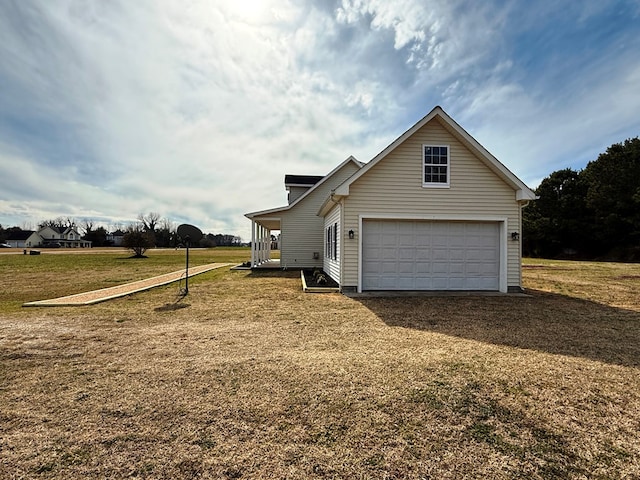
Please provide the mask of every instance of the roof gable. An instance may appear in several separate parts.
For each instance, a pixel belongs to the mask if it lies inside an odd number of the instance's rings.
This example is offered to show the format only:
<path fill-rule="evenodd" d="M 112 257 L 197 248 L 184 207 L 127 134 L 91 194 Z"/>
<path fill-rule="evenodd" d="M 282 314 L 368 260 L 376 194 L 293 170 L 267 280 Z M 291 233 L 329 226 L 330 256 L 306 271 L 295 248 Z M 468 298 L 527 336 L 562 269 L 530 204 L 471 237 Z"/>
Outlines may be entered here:
<path fill-rule="evenodd" d="M 536 198 L 535 193 L 530 189 L 449 116 L 440 106 L 436 106 L 433 110 L 405 132 L 357 172 L 335 189 L 335 194 L 341 196 L 348 196 L 350 185 L 364 175 L 376 165 L 433 119 L 437 119 L 441 125 L 460 141 L 463 145 L 473 152 L 490 170 L 516 191 L 516 200 L 532 200 Z"/>
<path fill-rule="evenodd" d="M 61 235 L 62 233 L 58 227 L 55 227 L 47 225 L 48 226 L 41 227 L 38 231 L 38 232 L 41 236 L 44 233 L 48 232 L 48 231 L 55 235 Z"/>

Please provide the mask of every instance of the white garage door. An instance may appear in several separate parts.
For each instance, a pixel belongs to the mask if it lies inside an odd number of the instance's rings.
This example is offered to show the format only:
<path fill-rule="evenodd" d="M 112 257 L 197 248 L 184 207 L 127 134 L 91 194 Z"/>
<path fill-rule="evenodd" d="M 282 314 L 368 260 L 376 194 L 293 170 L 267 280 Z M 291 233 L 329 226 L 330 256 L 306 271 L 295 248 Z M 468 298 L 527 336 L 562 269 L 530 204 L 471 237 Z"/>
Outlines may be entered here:
<path fill-rule="evenodd" d="M 363 233 L 362 290 L 499 290 L 499 222 L 414 221 L 394 220 L 363 220 Z"/>

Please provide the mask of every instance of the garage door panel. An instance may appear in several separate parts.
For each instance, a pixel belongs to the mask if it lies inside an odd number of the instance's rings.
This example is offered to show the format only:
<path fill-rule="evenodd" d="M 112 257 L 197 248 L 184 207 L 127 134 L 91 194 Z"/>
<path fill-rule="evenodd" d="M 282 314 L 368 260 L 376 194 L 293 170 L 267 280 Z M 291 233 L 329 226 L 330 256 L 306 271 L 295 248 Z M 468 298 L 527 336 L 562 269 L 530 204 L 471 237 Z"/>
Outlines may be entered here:
<path fill-rule="evenodd" d="M 365 220 L 363 225 L 362 289 L 373 290 L 499 290 L 499 222 L 481 222 L 410 221 L 396 220 Z"/>
<path fill-rule="evenodd" d="M 466 254 L 465 250 L 461 249 L 457 249 L 455 250 L 449 250 L 449 257 L 450 261 L 455 262 L 460 262 L 460 263 L 464 262 L 465 258 L 466 258 Z"/>
<path fill-rule="evenodd" d="M 432 265 L 432 273 L 435 275 L 439 275 L 448 274 L 449 272 L 449 262 L 433 262 Z"/>
<path fill-rule="evenodd" d="M 415 235 L 416 247 L 430 247 L 432 243 L 431 242 L 430 230 L 426 230 L 423 232 L 417 231 Z"/>
<path fill-rule="evenodd" d="M 432 280 L 432 289 L 437 290 L 448 290 L 449 286 L 448 277 L 436 276 L 434 276 Z"/>
<path fill-rule="evenodd" d="M 449 257 L 449 250 L 446 248 L 439 247 L 437 248 L 433 248 L 431 251 L 431 257 L 432 261 L 447 261 L 448 263 Z"/>
<path fill-rule="evenodd" d="M 466 285 L 465 278 L 463 277 L 449 277 L 448 288 L 446 289 L 457 290 L 462 290 L 466 289 Z"/>
<path fill-rule="evenodd" d="M 397 259 L 402 262 L 405 261 L 414 261 L 416 256 L 416 251 L 414 248 L 404 247 L 400 247 L 397 254 Z"/>
<path fill-rule="evenodd" d="M 401 274 L 411 274 L 413 277 L 415 270 L 415 263 L 413 262 L 398 262 L 398 273 Z"/>
<path fill-rule="evenodd" d="M 392 234 L 386 233 L 382 235 L 382 245 L 385 247 L 397 247 L 398 243 L 398 238 L 396 234 Z"/>
<path fill-rule="evenodd" d="M 414 289 L 417 290 L 433 290 L 433 279 L 430 277 L 425 277 L 417 276 L 416 278 L 415 276 Z"/>
<path fill-rule="evenodd" d="M 431 274 L 432 270 L 432 264 L 430 263 L 420 261 L 422 262 L 416 262 L 415 271 L 416 275 L 426 276 L 426 274 Z"/>
<path fill-rule="evenodd" d="M 400 247 L 409 247 L 414 248 L 416 245 L 416 238 L 414 234 L 401 234 L 403 235 L 399 235 L 399 241 L 398 243 Z"/>
<path fill-rule="evenodd" d="M 397 280 L 398 289 L 407 290 L 412 290 L 415 288 L 414 285 L 414 277 L 412 276 L 399 276 Z"/>
<path fill-rule="evenodd" d="M 394 248 L 390 247 L 386 247 L 380 250 L 382 251 L 380 260 L 383 261 L 397 261 L 398 257 L 398 254 L 397 247 Z"/>
<path fill-rule="evenodd" d="M 394 286 L 397 285 L 397 276 L 383 276 L 380 280 L 380 289 L 386 290 L 390 290 L 399 289 L 401 288 Z"/>
<path fill-rule="evenodd" d="M 461 275 L 465 274 L 465 264 L 463 263 L 459 263 L 455 262 L 457 263 L 450 263 L 449 266 L 449 273 L 453 275 Z"/>
<path fill-rule="evenodd" d="M 398 271 L 398 263 L 394 261 L 385 261 L 381 262 L 381 272 L 383 275 L 390 274 L 396 274 Z"/>
<path fill-rule="evenodd" d="M 441 247 L 445 248 L 448 246 L 449 240 L 448 236 L 446 235 L 435 235 L 431 237 L 431 246 L 435 248 L 441 248 Z"/>

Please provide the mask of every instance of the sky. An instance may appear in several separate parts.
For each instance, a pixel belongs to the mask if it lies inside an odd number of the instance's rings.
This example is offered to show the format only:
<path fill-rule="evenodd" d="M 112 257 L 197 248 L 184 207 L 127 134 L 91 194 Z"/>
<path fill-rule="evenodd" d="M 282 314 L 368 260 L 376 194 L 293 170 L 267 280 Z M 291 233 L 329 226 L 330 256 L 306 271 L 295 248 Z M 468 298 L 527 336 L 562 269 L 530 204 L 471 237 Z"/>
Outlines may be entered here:
<path fill-rule="evenodd" d="M 250 241 L 250 223 L 244 213 L 286 205 L 284 174 L 324 175 L 351 155 L 365 163 L 438 105 L 532 189 L 551 172 L 565 168 L 581 169 L 612 144 L 640 135 L 640 0 L 459 1 L 453 0 L 5 0 L 0 3 L 0 225 L 34 227 L 42 220 L 65 217 L 111 227 L 129 225 L 141 213 L 154 212 L 176 224 L 192 223 L 207 233 L 229 233 Z"/>

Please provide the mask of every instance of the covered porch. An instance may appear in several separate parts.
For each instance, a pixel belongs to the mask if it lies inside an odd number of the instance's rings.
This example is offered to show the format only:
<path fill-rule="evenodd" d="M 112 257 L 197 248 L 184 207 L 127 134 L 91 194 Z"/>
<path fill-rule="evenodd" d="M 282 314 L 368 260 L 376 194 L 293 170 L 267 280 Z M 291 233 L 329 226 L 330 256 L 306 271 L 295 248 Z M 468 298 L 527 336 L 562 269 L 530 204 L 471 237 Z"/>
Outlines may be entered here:
<path fill-rule="evenodd" d="M 272 232 L 280 231 L 281 222 L 279 217 L 261 215 L 258 213 L 245 215 L 251 220 L 251 268 L 269 268 L 276 269 L 280 268 L 280 258 L 271 258 L 272 250 Z"/>

